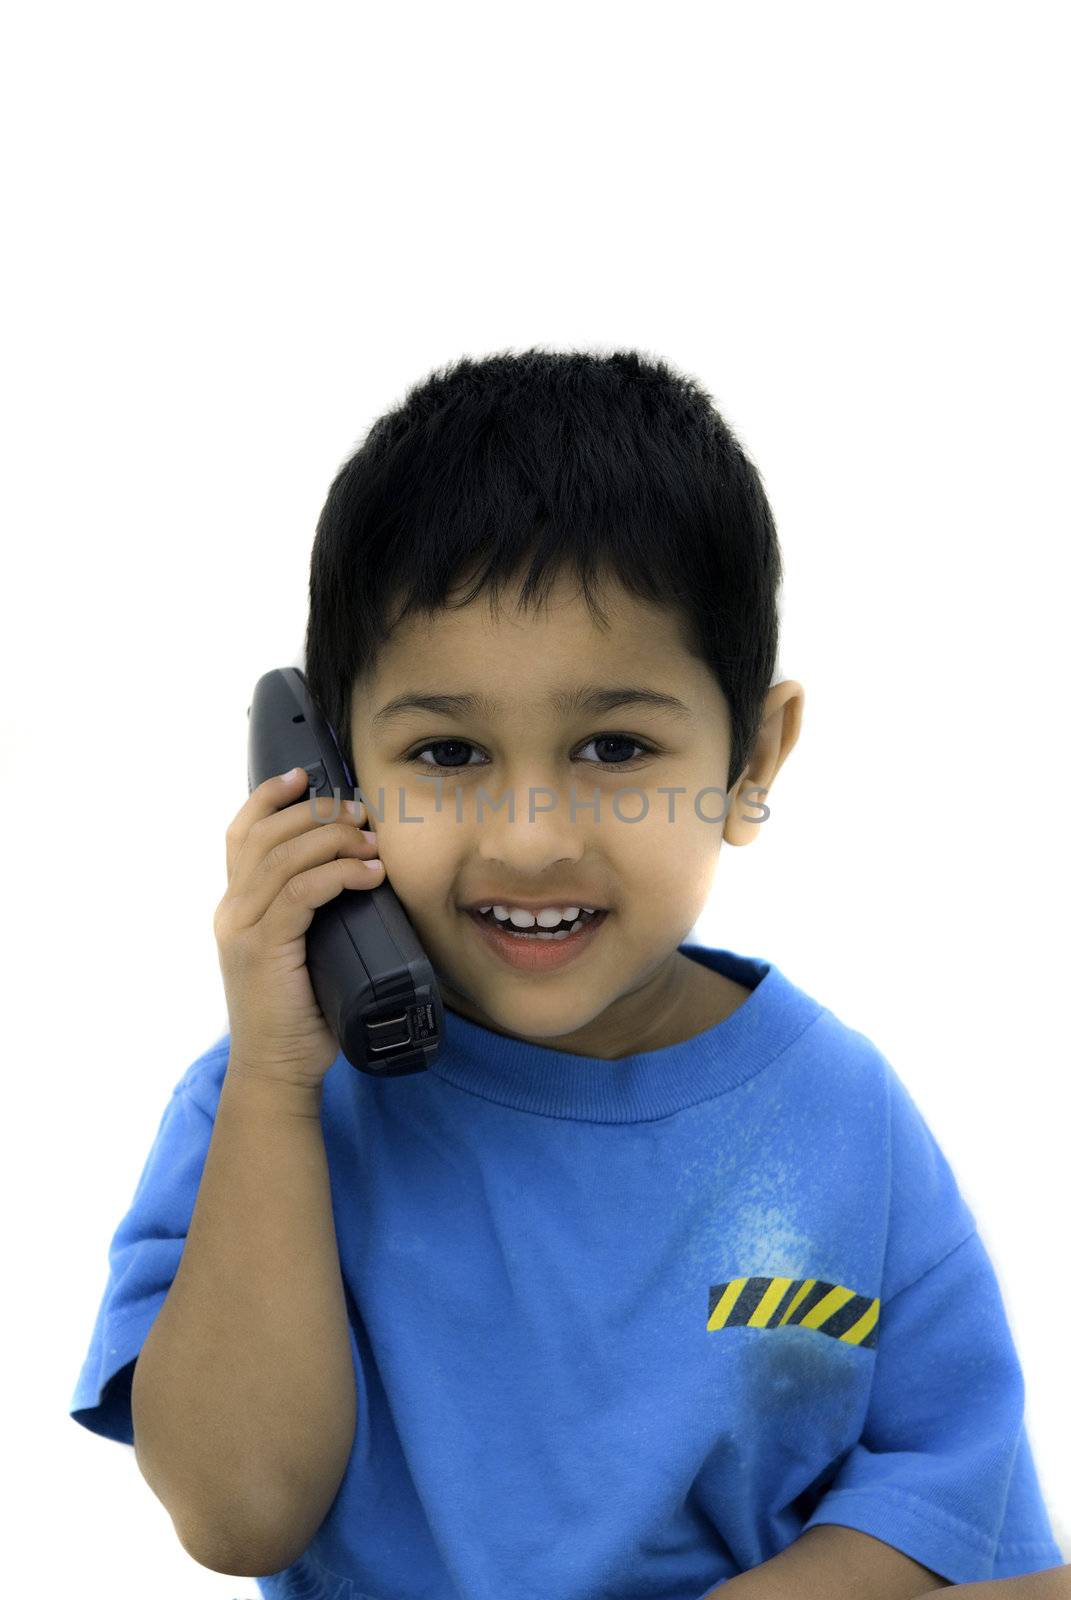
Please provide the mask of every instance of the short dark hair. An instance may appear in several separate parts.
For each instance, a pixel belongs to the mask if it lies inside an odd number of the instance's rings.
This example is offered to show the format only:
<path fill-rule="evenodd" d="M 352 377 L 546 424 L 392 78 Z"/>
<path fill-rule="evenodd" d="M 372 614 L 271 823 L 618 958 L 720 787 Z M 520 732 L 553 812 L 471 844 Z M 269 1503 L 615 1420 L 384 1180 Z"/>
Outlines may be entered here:
<path fill-rule="evenodd" d="M 679 609 L 689 650 L 706 663 L 724 693 L 731 717 L 730 790 L 753 753 L 777 659 L 781 560 L 774 520 L 759 474 L 704 389 L 694 380 L 632 349 L 609 352 L 529 350 L 455 359 L 408 389 L 403 403 L 381 416 L 337 472 L 318 520 L 311 559 L 304 671 L 310 692 L 334 730 L 352 774 L 351 695 L 395 623 L 410 614 L 470 603 L 487 585 L 493 613 L 500 590 L 525 573 L 518 604 L 541 606 L 561 568 L 576 572 L 591 615 L 604 620 L 597 598 L 600 577 L 610 573 L 636 598 Z M 462 582 L 474 574 L 474 584 L 459 600 L 449 601 Z"/>

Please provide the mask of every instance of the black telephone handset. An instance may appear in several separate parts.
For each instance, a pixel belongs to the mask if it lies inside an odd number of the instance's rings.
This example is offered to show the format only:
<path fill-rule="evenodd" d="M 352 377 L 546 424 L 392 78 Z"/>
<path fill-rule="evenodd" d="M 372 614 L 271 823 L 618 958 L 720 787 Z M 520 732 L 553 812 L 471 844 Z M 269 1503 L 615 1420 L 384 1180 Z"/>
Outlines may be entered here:
<path fill-rule="evenodd" d="M 318 1005 L 339 1041 L 343 1055 L 356 1069 L 380 1078 L 423 1072 L 436 1055 L 443 1035 L 443 1009 L 434 971 L 394 890 L 385 879 L 370 890 L 344 890 L 317 910 L 306 934 L 306 963 Z M 338 808 L 342 800 L 356 798 L 356 783 L 341 752 L 334 731 L 312 699 L 303 672 L 289 666 L 266 673 L 256 683 L 248 716 L 248 792 L 267 779 L 299 766 L 307 771 L 309 783 L 297 804 L 307 804 L 311 795 L 334 796 Z"/>

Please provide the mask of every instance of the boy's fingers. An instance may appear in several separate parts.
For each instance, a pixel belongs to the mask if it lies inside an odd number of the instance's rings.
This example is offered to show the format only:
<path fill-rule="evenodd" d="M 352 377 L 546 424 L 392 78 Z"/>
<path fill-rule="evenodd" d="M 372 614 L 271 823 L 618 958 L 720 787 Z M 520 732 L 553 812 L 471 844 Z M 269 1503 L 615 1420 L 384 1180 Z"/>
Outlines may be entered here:
<path fill-rule="evenodd" d="M 307 827 L 304 797 L 309 789 L 306 769 L 298 768 L 294 777 L 280 775 L 266 780 L 253 791 L 232 821 L 226 833 L 227 882 L 231 882 L 242 851 L 253 828 L 284 811 L 291 813 L 289 821 L 284 819 L 278 831 L 280 838 L 298 834 Z M 310 812 L 313 816 L 328 822 L 342 818 L 360 822 L 364 817 L 364 801 L 340 803 L 337 793 L 312 796 Z"/>
<path fill-rule="evenodd" d="M 229 883 L 239 853 L 252 826 L 297 799 L 307 788 L 308 781 L 305 769 L 295 768 L 293 773 L 273 776 L 255 787 L 226 830 L 226 855 L 227 877 Z"/>

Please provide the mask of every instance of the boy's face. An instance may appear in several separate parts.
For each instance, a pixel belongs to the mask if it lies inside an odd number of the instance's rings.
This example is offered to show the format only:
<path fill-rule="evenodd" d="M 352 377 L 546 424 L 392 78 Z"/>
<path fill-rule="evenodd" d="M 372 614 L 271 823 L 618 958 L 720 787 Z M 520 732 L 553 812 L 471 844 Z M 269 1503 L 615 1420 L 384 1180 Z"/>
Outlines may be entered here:
<path fill-rule="evenodd" d="M 681 1012 L 685 991 L 694 998 L 694 966 L 677 949 L 699 918 L 712 886 L 728 806 L 753 820 L 764 797 L 741 798 L 740 790 L 770 782 L 783 753 L 751 765 L 725 802 L 731 732 L 725 699 L 707 667 L 684 649 L 679 618 L 635 599 L 615 582 L 599 589 L 607 628 L 593 618 L 574 580 L 560 578 L 544 610 L 519 611 L 515 589 L 501 596 L 496 620 L 485 592 L 465 607 L 405 621 L 381 650 L 372 677 L 355 686 L 350 729 L 358 782 L 368 802 L 385 816 L 371 818 L 385 872 L 435 970 L 445 1005 L 487 1028 L 558 1049 L 610 1060 L 663 1044 L 668 1015 Z M 567 963 L 544 970 L 517 969 L 497 953 L 465 907 L 516 899 L 608 908 L 598 928 Z M 628 704 L 606 711 L 556 709 L 553 698 L 588 687 L 640 686 L 683 701 L 682 712 Z M 374 716 L 400 695 L 484 695 L 491 706 L 449 714 L 414 708 L 377 722 Z M 731 842 L 748 842 L 747 826 L 729 809 Z"/>

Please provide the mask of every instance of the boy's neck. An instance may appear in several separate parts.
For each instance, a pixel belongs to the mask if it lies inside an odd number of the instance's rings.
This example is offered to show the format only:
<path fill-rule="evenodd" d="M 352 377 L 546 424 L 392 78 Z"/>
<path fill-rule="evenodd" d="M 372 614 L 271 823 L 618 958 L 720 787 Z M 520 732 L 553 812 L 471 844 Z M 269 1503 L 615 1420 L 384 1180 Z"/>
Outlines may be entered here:
<path fill-rule="evenodd" d="M 677 958 L 682 965 L 682 989 L 678 1005 L 668 1020 L 668 1031 L 674 1037 L 666 1037 L 664 1044 L 681 1042 L 715 1026 L 734 1012 L 752 994 L 750 989 L 678 951 Z"/>

